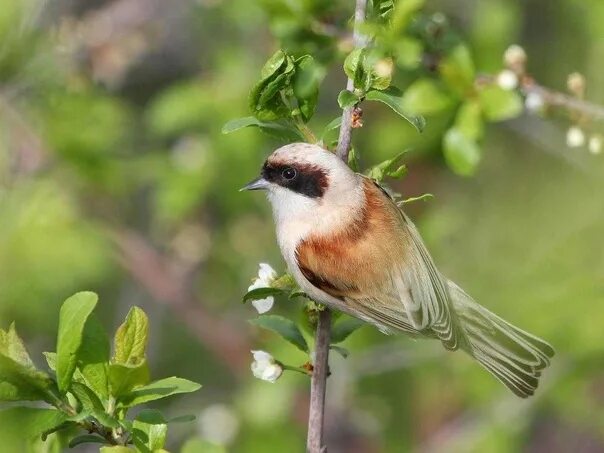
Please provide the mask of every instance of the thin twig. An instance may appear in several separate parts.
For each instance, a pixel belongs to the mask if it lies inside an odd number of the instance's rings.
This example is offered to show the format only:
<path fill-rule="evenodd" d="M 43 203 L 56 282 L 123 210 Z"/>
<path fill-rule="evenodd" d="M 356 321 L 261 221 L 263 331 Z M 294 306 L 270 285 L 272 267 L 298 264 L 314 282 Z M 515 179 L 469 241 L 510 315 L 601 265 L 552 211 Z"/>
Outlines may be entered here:
<path fill-rule="evenodd" d="M 307 445 L 307 452 L 312 453 L 321 453 L 326 451 L 323 441 L 325 398 L 328 370 L 328 362 L 331 331 L 331 311 L 326 308 L 319 313 L 315 342 L 315 358 L 311 384 Z M 336 153 L 347 164 L 351 140 L 353 107 L 344 109 Z M 366 9 L 366 0 L 356 0 L 354 28 L 354 45 L 358 48 L 364 46 L 364 38 L 360 32 L 360 26 L 365 19 Z M 353 80 L 347 79 L 347 90 L 354 90 Z"/>
<path fill-rule="evenodd" d="M 354 107 L 351 106 L 344 109 L 336 153 L 344 162 L 348 162 L 348 157 L 350 149 L 352 126 L 352 118 Z M 365 44 L 365 39 L 360 30 L 360 25 L 365 21 L 366 7 L 366 0 L 356 0 L 355 16 L 355 20 L 353 40 L 355 48 L 362 48 Z M 354 83 L 352 79 L 348 79 L 347 82 L 346 89 L 350 91 L 354 91 Z"/>

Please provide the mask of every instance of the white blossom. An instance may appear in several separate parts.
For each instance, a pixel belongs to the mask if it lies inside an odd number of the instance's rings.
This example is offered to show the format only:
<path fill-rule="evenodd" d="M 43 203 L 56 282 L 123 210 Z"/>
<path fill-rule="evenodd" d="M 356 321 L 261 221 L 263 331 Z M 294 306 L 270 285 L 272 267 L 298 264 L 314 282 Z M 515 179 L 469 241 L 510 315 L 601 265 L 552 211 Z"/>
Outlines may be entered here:
<path fill-rule="evenodd" d="M 497 85 L 501 88 L 505 90 L 512 90 L 517 89 L 519 80 L 517 74 L 511 70 L 507 69 L 500 72 L 497 76 Z"/>
<path fill-rule="evenodd" d="M 545 106 L 545 102 L 542 96 L 538 93 L 534 92 L 530 92 L 527 96 L 525 100 L 525 106 L 528 111 L 532 113 L 538 113 L 543 110 Z"/>
<path fill-rule="evenodd" d="M 230 445 L 239 431 L 239 421 L 236 414 L 229 406 L 222 404 L 213 404 L 204 409 L 199 415 L 198 420 L 199 433 L 201 437 L 209 441 L 218 445 Z"/>
<path fill-rule="evenodd" d="M 527 57 L 525 50 L 521 46 L 517 45 L 510 45 L 506 50 L 504 54 L 504 62 L 507 67 L 516 71 L 523 70 L 526 63 Z"/>
<path fill-rule="evenodd" d="M 577 96 L 582 96 L 585 90 L 586 81 L 584 76 L 577 72 L 576 72 L 569 75 L 567 79 L 567 87 L 569 91 Z"/>
<path fill-rule="evenodd" d="M 603 139 L 601 135 L 592 135 L 589 140 L 588 144 L 588 148 L 591 153 L 597 155 L 595 154 L 599 154 L 602 152 L 603 144 Z"/>
<path fill-rule="evenodd" d="M 270 287 L 273 281 L 276 279 L 277 275 L 276 271 L 267 263 L 260 263 L 259 266 L 258 276 L 248 288 L 248 292 L 255 289 L 261 288 Z M 265 298 L 252 301 L 252 304 L 259 314 L 262 314 L 268 312 L 274 304 L 274 296 L 269 296 Z"/>
<path fill-rule="evenodd" d="M 568 146 L 572 148 L 576 148 L 584 146 L 586 140 L 585 135 L 582 129 L 577 126 L 573 126 L 568 129 L 566 137 L 566 141 Z"/>
<path fill-rule="evenodd" d="M 251 371 L 256 378 L 273 383 L 280 377 L 283 372 L 283 369 L 279 363 L 278 364 L 271 354 L 261 350 L 253 350 L 252 352 L 254 359 L 251 365 Z"/>
<path fill-rule="evenodd" d="M 391 77 L 393 72 L 394 65 L 393 60 L 389 58 L 379 60 L 375 65 L 374 68 L 375 73 L 380 77 L 385 78 Z"/>

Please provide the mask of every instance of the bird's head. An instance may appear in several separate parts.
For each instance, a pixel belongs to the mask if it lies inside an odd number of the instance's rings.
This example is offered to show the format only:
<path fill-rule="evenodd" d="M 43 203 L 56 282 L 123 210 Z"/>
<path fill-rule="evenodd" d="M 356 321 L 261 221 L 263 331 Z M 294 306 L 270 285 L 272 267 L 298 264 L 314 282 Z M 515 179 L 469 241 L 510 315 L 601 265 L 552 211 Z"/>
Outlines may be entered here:
<path fill-rule="evenodd" d="M 300 217 L 308 215 L 312 218 L 317 214 L 318 208 L 322 207 L 327 209 L 351 204 L 357 201 L 355 196 L 361 188 L 358 176 L 340 159 L 334 154 L 316 145 L 304 143 L 293 143 L 277 149 L 269 156 L 262 167 L 260 176 L 245 186 L 241 190 L 267 190 L 269 198 L 277 215 L 283 215 Z"/>

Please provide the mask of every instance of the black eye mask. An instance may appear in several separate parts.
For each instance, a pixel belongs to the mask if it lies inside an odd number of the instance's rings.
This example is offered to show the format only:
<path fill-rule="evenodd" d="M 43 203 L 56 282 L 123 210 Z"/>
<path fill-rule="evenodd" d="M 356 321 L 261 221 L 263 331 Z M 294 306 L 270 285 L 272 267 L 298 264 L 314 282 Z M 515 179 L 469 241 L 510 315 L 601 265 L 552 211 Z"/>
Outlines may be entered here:
<path fill-rule="evenodd" d="M 327 175 L 325 171 L 315 166 L 308 164 L 297 164 L 293 165 L 277 164 L 267 163 L 263 165 L 262 175 L 266 180 L 303 195 L 312 198 L 321 198 L 327 189 L 328 186 Z"/>

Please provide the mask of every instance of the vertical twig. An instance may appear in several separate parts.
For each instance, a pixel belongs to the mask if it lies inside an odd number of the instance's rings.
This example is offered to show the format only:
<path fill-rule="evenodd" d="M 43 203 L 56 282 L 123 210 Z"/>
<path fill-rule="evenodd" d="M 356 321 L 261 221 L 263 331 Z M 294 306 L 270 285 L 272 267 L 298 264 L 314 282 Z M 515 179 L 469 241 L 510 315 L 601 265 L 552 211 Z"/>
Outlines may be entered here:
<path fill-rule="evenodd" d="M 307 452 L 312 453 L 321 453 L 327 451 L 323 444 L 324 412 L 328 366 L 329 349 L 330 345 L 331 311 L 327 308 L 319 312 L 319 316 L 315 340 L 315 359 L 311 384 L 309 418 L 307 444 Z M 336 153 L 344 162 L 348 162 L 351 140 L 353 107 L 344 109 Z M 367 0 L 356 0 L 354 27 L 354 46 L 358 48 L 364 46 L 364 38 L 360 32 L 360 25 L 365 19 Z M 354 87 L 352 79 L 347 80 L 347 89 L 352 91 Z"/>

